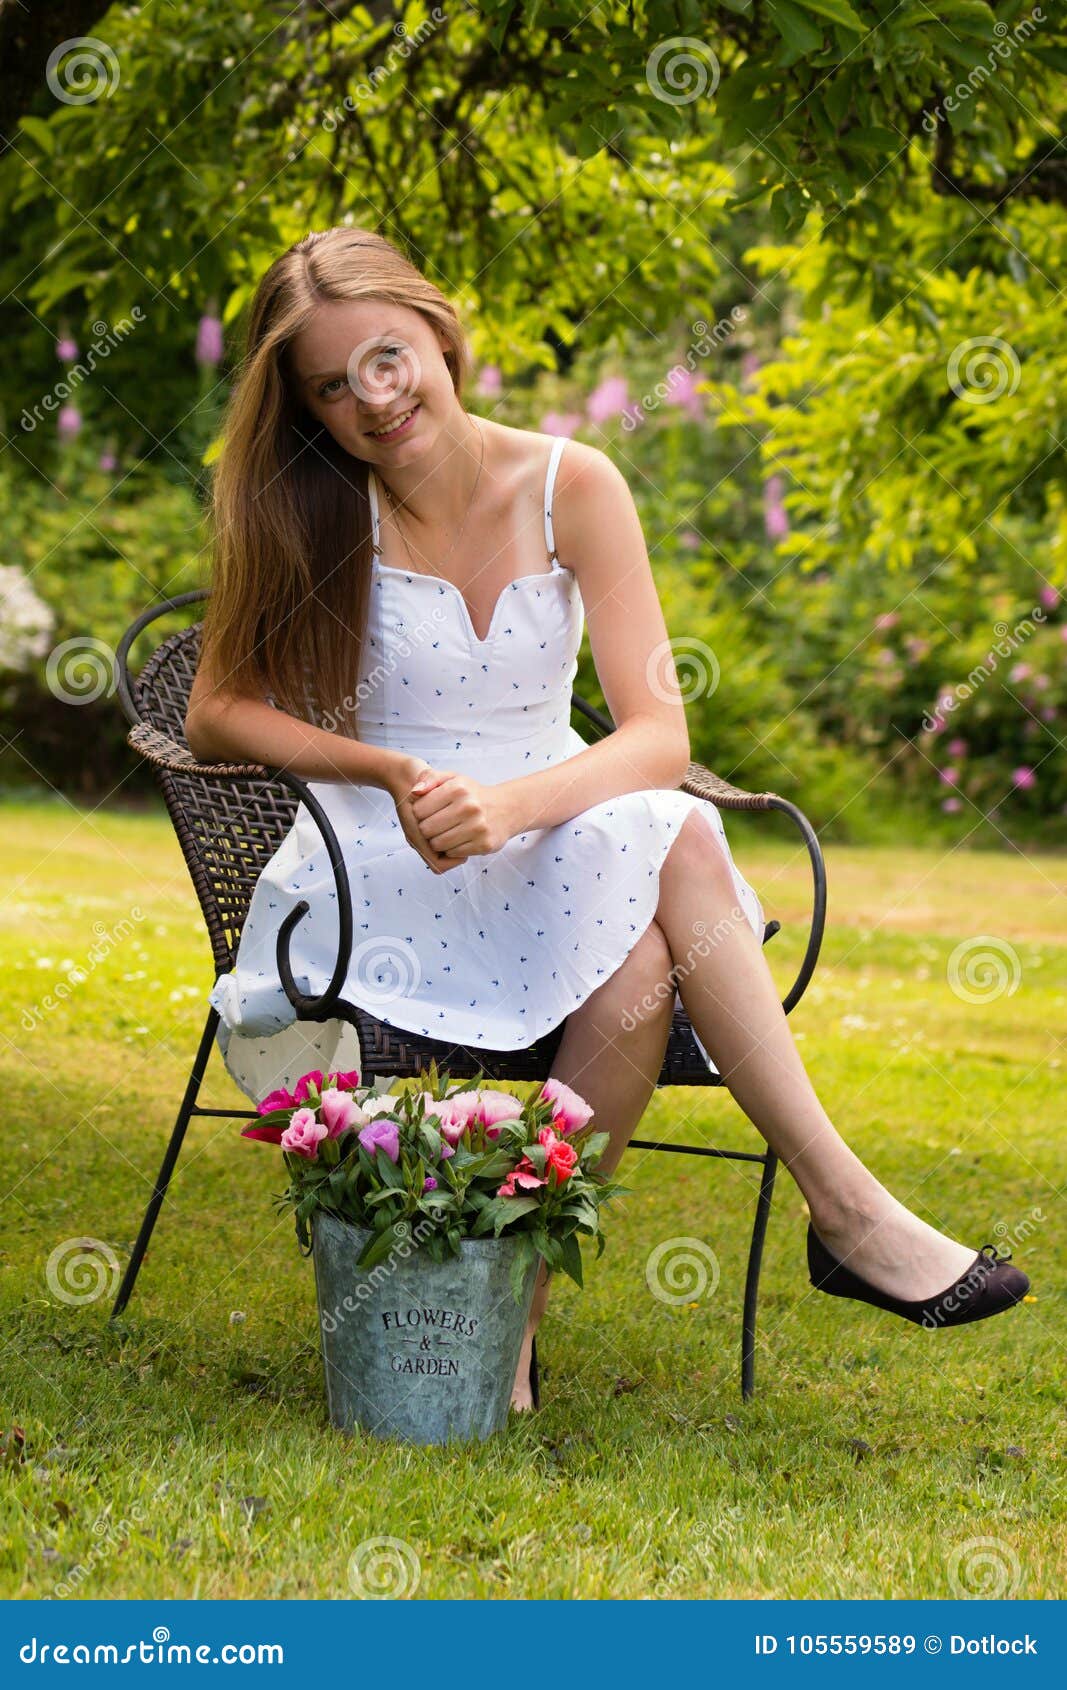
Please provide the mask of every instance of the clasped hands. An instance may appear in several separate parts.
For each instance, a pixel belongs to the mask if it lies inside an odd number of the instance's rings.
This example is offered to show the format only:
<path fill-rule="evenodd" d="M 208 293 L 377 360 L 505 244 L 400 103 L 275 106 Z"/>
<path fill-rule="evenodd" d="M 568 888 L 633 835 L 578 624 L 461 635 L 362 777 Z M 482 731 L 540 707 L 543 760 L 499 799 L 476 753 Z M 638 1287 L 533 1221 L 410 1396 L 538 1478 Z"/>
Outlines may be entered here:
<path fill-rule="evenodd" d="M 520 829 L 511 784 L 486 785 L 463 773 L 437 770 L 428 765 L 421 769 L 409 790 L 394 794 L 398 817 L 407 840 L 435 872 L 442 873 L 473 856 L 497 851 Z"/>

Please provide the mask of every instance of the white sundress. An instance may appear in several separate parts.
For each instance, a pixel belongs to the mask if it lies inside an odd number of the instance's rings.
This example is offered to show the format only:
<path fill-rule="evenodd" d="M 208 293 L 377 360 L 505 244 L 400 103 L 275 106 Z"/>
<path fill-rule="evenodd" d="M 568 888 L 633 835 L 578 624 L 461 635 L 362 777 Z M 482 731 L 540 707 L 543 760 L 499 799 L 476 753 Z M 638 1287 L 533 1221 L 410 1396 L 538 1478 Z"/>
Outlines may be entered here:
<path fill-rule="evenodd" d="M 353 947 L 342 997 L 396 1028 L 494 1051 L 523 1048 L 553 1029 L 619 967 L 656 914 L 660 866 L 690 811 L 704 813 L 730 864 L 739 905 L 759 938 L 765 929 L 761 901 L 734 865 L 719 810 L 712 802 L 674 789 L 642 789 L 604 800 L 557 825 L 521 832 L 495 853 L 475 856 L 437 875 L 405 839 L 390 795 L 376 786 L 308 783 L 336 830 L 347 868 L 353 902 Z M 543 511 L 548 570 L 524 574 L 501 590 L 484 640 L 478 639 L 462 592 L 444 579 L 381 564 L 377 488 L 368 470 L 374 544 L 371 601 L 358 689 L 360 740 L 418 755 L 438 769 L 456 770 L 489 785 L 561 762 L 584 750 L 587 743 L 570 723 L 572 689 L 585 619 L 577 578 L 555 555 L 551 516 L 552 491 L 564 438 L 555 439 L 548 462 Z M 216 1036 L 229 1074 L 254 1102 L 310 1070 L 362 1070 L 358 1031 L 349 1022 L 298 1022 L 278 976 L 275 953 L 278 926 L 298 899 L 311 906 L 291 935 L 291 967 L 300 990 L 322 993 L 334 970 L 337 943 L 336 890 L 325 847 L 309 812 L 300 804 L 292 828 L 256 882 L 233 970 L 218 978 L 208 998 L 221 1017 Z M 711 1074 L 716 1068 L 697 1039 Z"/>

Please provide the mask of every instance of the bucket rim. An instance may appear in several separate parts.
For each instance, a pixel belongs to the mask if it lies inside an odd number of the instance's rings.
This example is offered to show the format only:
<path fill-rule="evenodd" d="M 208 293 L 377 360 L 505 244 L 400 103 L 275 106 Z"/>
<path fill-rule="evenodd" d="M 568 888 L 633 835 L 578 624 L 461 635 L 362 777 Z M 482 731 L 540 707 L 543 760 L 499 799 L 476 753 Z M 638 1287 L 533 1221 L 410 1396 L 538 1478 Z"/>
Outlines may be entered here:
<path fill-rule="evenodd" d="M 460 1252 L 476 1256 L 491 1256 L 516 1246 L 520 1235 L 513 1234 L 490 1238 L 460 1238 Z M 323 1225 L 364 1239 L 370 1235 L 372 1229 L 338 1216 L 329 1210 L 317 1208 L 311 1218 L 313 1238 L 317 1226 Z M 427 1256 L 426 1260 L 435 1266 L 442 1265 Z M 415 1245 L 416 1252 L 421 1251 L 423 1247 L 421 1243 Z M 396 1240 L 398 1245 L 406 1241 L 401 1237 Z M 370 1269 L 359 1271 L 374 1272 Z"/>

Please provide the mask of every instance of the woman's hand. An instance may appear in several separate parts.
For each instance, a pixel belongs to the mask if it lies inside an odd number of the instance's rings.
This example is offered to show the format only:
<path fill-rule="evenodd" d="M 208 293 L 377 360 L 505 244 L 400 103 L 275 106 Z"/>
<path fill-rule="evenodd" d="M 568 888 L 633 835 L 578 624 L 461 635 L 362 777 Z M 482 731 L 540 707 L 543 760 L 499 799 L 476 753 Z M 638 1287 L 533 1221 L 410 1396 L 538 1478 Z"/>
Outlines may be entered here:
<path fill-rule="evenodd" d="M 411 789 L 421 776 L 441 778 L 423 758 L 406 759 L 391 780 L 388 789 L 396 807 L 398 819 L 406 839 L 434 872 L 439 873 L 456 866 L 461 859 L 442 855 L 428 842 L 413 811 L 412 802 L 416 795 Z"/>
<path fill-rule="evenodd" d="M 424 768 L 412 788 L 410 810 L 425 842 L 443 864 L 449 866 L 472 856 L 496 852 L 520 829 L 510 783 L 484 785 L 468 775 Z"/>

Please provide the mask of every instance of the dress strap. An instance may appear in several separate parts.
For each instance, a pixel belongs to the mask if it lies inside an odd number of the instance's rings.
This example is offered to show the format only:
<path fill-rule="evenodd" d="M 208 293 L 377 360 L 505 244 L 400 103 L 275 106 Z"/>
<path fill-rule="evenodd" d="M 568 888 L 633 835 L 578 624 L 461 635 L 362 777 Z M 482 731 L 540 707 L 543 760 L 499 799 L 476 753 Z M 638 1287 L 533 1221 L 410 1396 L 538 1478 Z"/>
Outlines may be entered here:
<path fill-rule="evenodd" d="M 555 476 L 566 440 L 566 436 L 559 436 L 554 441 L 550 454 L 546 476 L 544 500 L 544 532 L 549 561 L 555 564 L 558 560 L 555 547 L 552 523 L 552 504 Z"/>
<path fill-rule="evenodd" d="M 368 465 L 367 476 L 367 490 L 370 504 L 372 523 L 372 547 L 375 554 L 380 556 L 381 550 L 379 539 L 379 512 L 376 479 L 373 471 Z"/>

